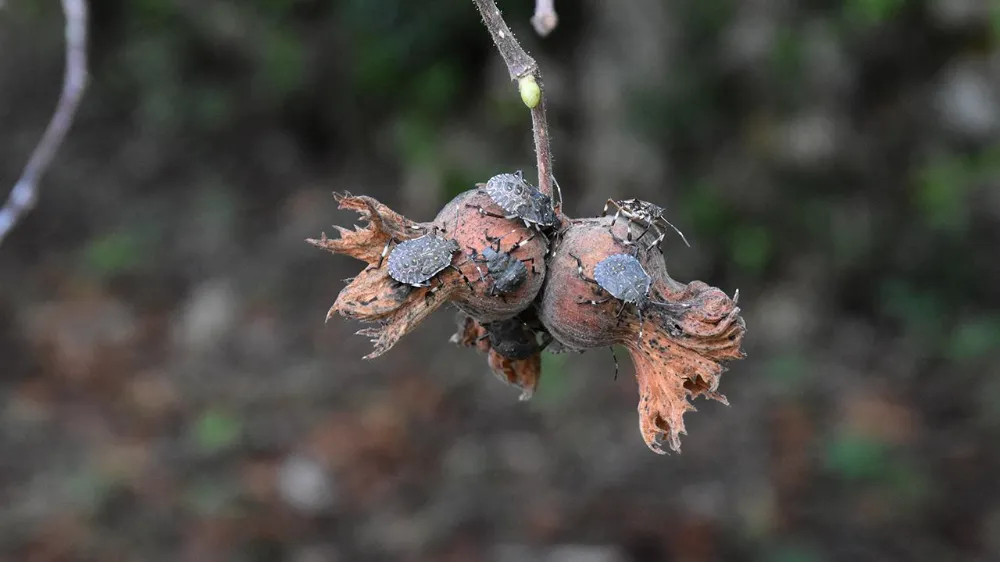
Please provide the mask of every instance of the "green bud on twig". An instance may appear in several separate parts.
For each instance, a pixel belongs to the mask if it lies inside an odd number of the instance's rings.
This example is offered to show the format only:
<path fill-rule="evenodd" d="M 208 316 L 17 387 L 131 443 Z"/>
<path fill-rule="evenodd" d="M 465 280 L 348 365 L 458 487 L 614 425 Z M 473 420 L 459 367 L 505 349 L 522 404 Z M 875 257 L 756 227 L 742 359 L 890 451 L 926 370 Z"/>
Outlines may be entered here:
<path fill-rule="evenodd" d="M 518 87 L 521 98 L 525 105 L 530 109 L 534 109 L 539 104 L 541 97 L 540 88 L 533 75 L 528 75 L 518 79 Z"/>

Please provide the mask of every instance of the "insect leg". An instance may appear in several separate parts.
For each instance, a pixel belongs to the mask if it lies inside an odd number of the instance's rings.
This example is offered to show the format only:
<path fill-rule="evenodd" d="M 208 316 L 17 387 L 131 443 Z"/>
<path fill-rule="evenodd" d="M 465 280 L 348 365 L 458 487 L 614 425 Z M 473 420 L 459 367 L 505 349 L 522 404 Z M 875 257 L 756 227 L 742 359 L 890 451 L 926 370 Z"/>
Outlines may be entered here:
<path fill-rule="evenodd" d="M 610 226 L 613 227 L 617 220 L 621 214 L 622 211 L 620 206 L 618 210 L 615 214 L 613 218 L 612 222 Z"/>
<path fill-rule="evenodd" d="M 617 380 L 619 371 L 619 365 L 615 351 L 613 346 L 609 346 L 610 351 L 611 351 L 614 363 L 615 369 L 614 380 Z"/>
<path fill-rule="evenodd" d="M 519 248 L 531 240 L 536 236 L 536 233 L 533 233 L 527 238 L 519 241 L 511 247 L 508 253 L 512 253 Z M 515 231 L 511 231 L 512 234 Z"/>
<path fill-rule="evenodd" d="M 596 285 L 600 288 L 600 284 L 595 280 L 587 278 L 584 274 L 581 259 L 577 256 L 571 253 L 569 255 L 575 259 L 577 263 L 577 272 L 579 277 L 583 280 L 589 283 Z"/>
<path fill-rule="evenodd" d="M 466 275 L 457 266 L 449 264 L 448 267 L 457 271 L 472 293 L 474 294 L 475 290 L 473 285 Z M 479 271 L 478 266 L 477 267 L 477 271 Z"/>
<path fill-rule="evenodd" d="M 394 242 L 398 242 L 394 238 L 390 237 L 382 251 L 380 255 L 380 258 L 376 269 L 380 268 L 385 258 L 388 254 L 389 249 L 390 245 Z"/>
<path fill-rule="evenodd" d="M 621 306 L 616 314 L 616 318 L 620 320 L 625 309 L 628 303 L 625 301 L 623 301 Z"/>
<path fill-rule="evenodd" d="M 638 337 L 641 342 L 643 334 L 643 316 L 641 307 L 637 306 L 636 308 L 639 319 L 639 332 Z"/>
<path fill-rule="evenodd" d="M 660 232 L 658 237 L 647 247 L 647 251 L 651 250 L 651 249 L 660 245 L 665 238 L 665 233 Z"/>
<path fill-rule="evenodd" d="M 438 283 L 436 286 L 432 284 L 432 280 L 428 280 L 426 286 L 430 288 L 425 295 L 425 304 L 428 299 L 436 296 L 437 291 L 444 287 L 444 281 L 440 277 L 436 277 Z M 453 265 L 448 267 L 454 267 Z M 470 286 L 471 289 L 471 283 Z"/>
<path fill-rule="evenodd" d="M 652 222 L 648 222 L 646 228 L 642 232 L 636 239 L 637 241 L 642 239 L 649 231 L 651 229 L 655 230 L 657 234 L 661 234 L 659 230 L 655 228 Z M 652 247 L 651 245 L 647 250 Z M 659 239 L 662 240 L 662 237 Z M 656 245 L 656 243 L 653 244 Z M 630 232 L 631 234 L 631 229 Z"/>
<path fill-rule="evenodd" d="M 467 246 L 467 248 L 470 252 L 466 255 L 472 255 L 467 260 L 473 263 L 480 277 L 481 282 L 485 282 L 485 278 L 483 273 L 479 266 L 480 262 L 475 259 L 478 257 L 478 252 L 473 248 Z"/>
<path fill-rule="evenodd" d="M 561 191 L 561 188 L 553 173 L 551 177 L 556 189 L 556 193 L 558 196 L 558 201 L 559 199 L 558 205 L 554 208 L 561 210 L 563 203 L 563 199 Z"/>
<path fill-rule="evenodd" d="M 526 264 L 530 263 L 531 269 L 532 274 L 537 274 L 537 272 L 534 265 L 534 258 L 528 258 L 526 259 L 521 261 Z"/>
<path fill-rule="evenodd" d="M 546 256 L 550 253 L 551 243 L 549 239 L 545 234 L 540 231 L 542 230 L 538 230 L 538 232 L 542 237 L 545 242 L 545 250 L 543 255 L 547 255 Z"/>
<path fill-rule="evenodd" d="M 510 218 L 506 216 L 485 210 L 482 206 L 469 204 L 467 202 L 466 207 L 477 209 L 481 216 L 489 216 L 499 218 Z"/>
<path fill-rule="evenodd" d="M 484 239 L 491 243 L 491 246 L 495 245 L 494 249 L 496 252 L 501 253 L 500 243 L 502 239 L 508 236 L 516 231 L 516 228 L 510 232 L 502 236 L 498 237 L 492 237 L 487 234 L 488 231 L 483 231 Z"/>

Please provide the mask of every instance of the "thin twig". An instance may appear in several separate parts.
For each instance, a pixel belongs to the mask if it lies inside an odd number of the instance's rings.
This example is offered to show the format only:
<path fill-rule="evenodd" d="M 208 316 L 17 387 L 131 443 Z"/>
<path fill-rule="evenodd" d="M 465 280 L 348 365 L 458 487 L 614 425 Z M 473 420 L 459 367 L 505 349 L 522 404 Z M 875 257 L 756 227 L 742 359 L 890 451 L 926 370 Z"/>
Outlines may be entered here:
<path fill-rule="evenodd" d="M 65 19 L 66 60 L 62 90 L 55 111 L 40 141 L 34 150 L 18 181 L 13 188 L 6 203 L 0 210 L 0 243 L 23 215 L 30 211 L 37 199 L 38 183 L 63 141 L 72 123 L 87 83 L 87 6 L 84 0 L 61 0 Z"/>
<path fill-rule="evenodd" d="M 520 79 L 530 75 L 534 77 L 541 91 L 540 102 L 531 111 L 536 156 L 539 179 L 538 186 L 543 193 L 551 197 L 553 193 L 553 175 L 548 127 L 545 114 L 544 87 L 538 66 L 534 59 L 524 51 L 505 22 L 494 0 L 473 0 L 479 10 L 483 20 L 497 48 L 507 67 L 512 80 L 516 82 Z"/>
<path fill-rule="evenodd" d="M 554 0 L 536 0 L 535 12 L 531 20 L 531 22 L 538 35 L 545 37 L 557 27 L 558 23 L 558 16 L 554 8 Z"/>

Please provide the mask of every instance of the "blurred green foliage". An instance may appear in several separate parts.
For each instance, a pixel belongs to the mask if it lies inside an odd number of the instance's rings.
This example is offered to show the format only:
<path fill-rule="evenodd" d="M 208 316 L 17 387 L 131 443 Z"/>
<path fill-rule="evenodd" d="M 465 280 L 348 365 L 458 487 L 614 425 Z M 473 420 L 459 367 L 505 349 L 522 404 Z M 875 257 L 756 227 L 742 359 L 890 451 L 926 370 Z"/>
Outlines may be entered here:
<path fill-rule="evenodd" d="M 848 481 L 871 480 L 884 476 L 889 465 L 889 453 L 883 443 L 869 436 L 851 433 L 840 433 L 832 436 L 827 444 L 825 458 L 825 464 L 827 469 Z"/>
<path fill-rule="evenodd" d="M 845 0 L 844 5 L 845 14 L 849 22 L 861 25 L 882 23 L 894 17 L 905 7 L 907 0 Z"/>
<path fill-rule="evenodd" d="M 825 454 L 825 468 L 852 487 L 870 485 L 889 493 L 890 499 L 901 508 L 917 508 L 930 497 L 931 487 L 925 472 L 926 468 L 915 463 L 896 447 L 891 446 L 872 436 L 848 431 L 834 432 L 828 439 Z"/>
<path fill-rule="evenodd" d="M 210 408 L 202 413 L 195 423 L 193 430 L 193 438 L 200 451 L 206 454 L 211 454 L 219 452 L 233 446 L 241 437 L 243 430 L 242 422 L 239 417 L 221 408 Z"/>
<path fill-rule="evenodd" d="M 993 351 L 1000 348 L 1000 313 L 991 316 L 971 318 L 960 321 L 951 331 L 951 336 L 947 343 L 947 357 L 952 361 L 959 364 L 967 364 L 973 361 L 987 357 Z"/>
<path fill-rule="evenodd" d="M 99 279 L 106 279 L 119 274 L 132 272 L 148 265 L 152 257 L 147 250 L 152 244 L 150 237 L 145 235 L 137 229 L 123 229 L 109 232 L 92 238 L 83 248 L 82 266 L 85 272 Z"/>
<path fill-rule="evenodd" d="M 936 156 L 917 169 L 915 183 L 915 204 L 929 226 L 936 229 L 958 231 L 967 228 L 969 195 L 996 180 L 1000 175 L 1000 143 L 981 150 L 968 153 L 950 153 Z"/>
<path fill-rule="evenodd" d="M 782 394 L 793 395 L 800 393 L 806 386 L 810 379 L 811 370 L 809 358 L 796 349 L 788 352 L 776 355 L 770 358 L 762 371 L 772 382 L 775 388 L 779 389 Z"/>
<path fill-rule="evenodd" d="M 763 271 L 772 255 L 772 245 L 771 232 L 766 226 L 757 224 L 748 224 L 737 227 L 733 233 L 733 238 L 730 246 L 732 254 L 731 258 L 732 262 L 739 266 L 747 273 L 753 275 L 760 275 Z"/>
<path fill-rule="evenodd" d="M 544 375 L 540 380 L 535 394 L 529 403 L 529 407 L 537 407 L 543 409 L 547 409 L 564 402 L 571 389 L 569 378 L 566 369 L 568 358 L 566 354 L 555 354 L 542 352 L 542 365 L 541 369 Z"/>
<path fill-rule="evenodd" d="M 824 562 L 827 560 L 816 547 L 802 541 L 794 542 L 790 541 L 785 543 L 776 545 L 770 549 L 762 559 L 764 562 Z"/>

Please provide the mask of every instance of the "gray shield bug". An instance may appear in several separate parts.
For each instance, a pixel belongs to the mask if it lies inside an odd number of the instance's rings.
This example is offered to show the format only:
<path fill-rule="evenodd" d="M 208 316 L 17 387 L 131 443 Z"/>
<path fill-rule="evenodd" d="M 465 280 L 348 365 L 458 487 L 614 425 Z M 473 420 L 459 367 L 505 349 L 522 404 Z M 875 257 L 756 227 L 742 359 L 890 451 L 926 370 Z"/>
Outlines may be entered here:
<path fill-rule="evenodd" d="M 512 255 L 516 250 L 535 237 L 532 235 L 512 246 L 508 252 L 501 251 L 500 245 L 501 239 L 517 231 L 513 231 L 501 237 L 490 237 L 484 233 L 484 238 L 494 244 L 485 248 L 480 255 L 474 248 L 470 248 L 471 258 L 480 274 L 480 280 L 485 282 L 485 278 L 478 264 L 485 264 L 487 272 L 493 279 L 493 283 L 489 291 L 490 296 L 497 294 L 501 296 L 517 289 L 527 279 L 528 269 L 526 263 L 530 265 L 532 274 L 537 274 L 534 265 L 534 258 L 520 260 Z"/>
<path fill-rule="evenodd" d="M 622 304 L 617 313 L 619 321 L 627 305 L 631 304 L 635 306 L 639 320 L 639 340 L 643 336 L 643 314 L 652 304 L 677 311 L 687 309 L 691 305 L 684 303 L 669 303 L 651 299 L 649 294 L 652 280 L 636 257 L 629 254 L 620 253 L 610 255 L 599 262 L 594 268 L 594 279 L 585 276 L 580 258 L 570 253 L 577 262 L 577 271 L 580 278 L 589 283 L 596 285 L 612 296 L 601 300 L 585 299 L 578 302 L 582 304 L 600 305 L 614 299 L 620 300 Z"/>
<path fill-rule="evenodd" d="M 668 227 L 673 229 L 689 248 L 690 245 L 682 232 L 664 217 L 665 209 L 652 203 L 637 199 L 616 200 L 608 198 L 601 216 L 606 216 L 611 205 L 618 207 L 610 226 L 615 224 L 620 215 L 644 229 L 635 240 L 641 239 L 651 229 L 656 237 L 654 241 L 647 246 L 647 250 L 659 245 L 664 240 L 666 235 L 663 231 Z M 631 228 L 629 228 L 628 237 L 628 243 L 632 243 L 632 235 Z"/>
<path fill-rule="evenodd" d="M 401 284 L 413 287 L 429 287 L 433 278 L 446 268 L 452 268 L 459 272 L 470 289 L 474 291 L 472 284 L 460 269 L 451 264 L 453 256 L 459 249 L 459 244 L 454 239 L 439 237 L 435 231 L 417 238 L 398 242 L 389 254 L 387 267 L 389 276 Z M 384 258 L 389 246 L 396 240 L 390 239 L 382 253 Z M 436 292 L 441 284 L 429 291 L 428 296 Z"/>
<path fill-rule="evenodd" d="M 516 317 L 510 319 L 484 324 L 483 328 L 488 332 L 482 338 L 489 338 L 492 349 L 501 355 L 510 359 L 519 360 L 525 359 L 539 351 L 542 347 L 539 343 L 536 333 L 525 323 Z"/>
<path fill-rule="evenodd" d="M 504 173 L 493 176 L 485 185 L 478 184 L 487 195 L 504 211 L 503 215 L 487 211 L 480 206 L 467 204 L 467 206 L 475 208 L 483 215 L 520 220 L 528 227 L 541 231 L 545 229 L 550 229 L 560 226 L 560 221 L 553 208 L 551 198 L 525 180 L 521 171 L 512 174 Z"/>
<path fill-rule="evenodd" d="M 489 339 L 491 348 L 499 354 L 510 359 L 518 360 L 527 358 L 551 345 L 555 340 L 539 322 L 528 313 L 504 320 L 482 324 L 485 333 L 476 339 L 475 343 Z M 459 312 L 456 318 L 460 333 L 452 337 L 452 342 L 458 342 L 461 334 L 467 330 L 469 322 L 475 321 L 464 312 Z"/>

